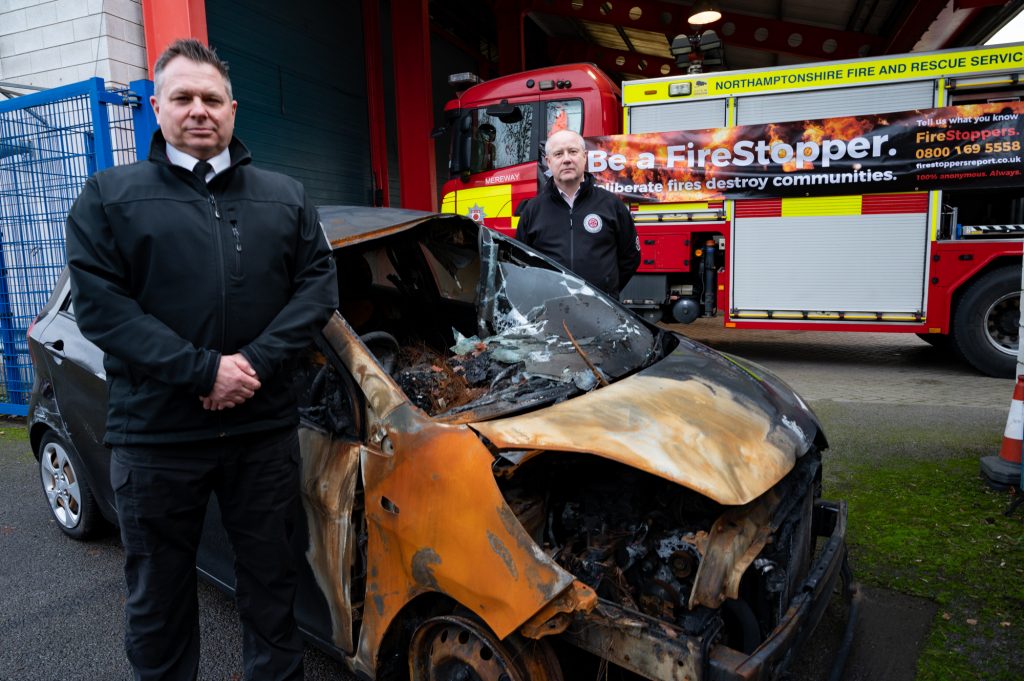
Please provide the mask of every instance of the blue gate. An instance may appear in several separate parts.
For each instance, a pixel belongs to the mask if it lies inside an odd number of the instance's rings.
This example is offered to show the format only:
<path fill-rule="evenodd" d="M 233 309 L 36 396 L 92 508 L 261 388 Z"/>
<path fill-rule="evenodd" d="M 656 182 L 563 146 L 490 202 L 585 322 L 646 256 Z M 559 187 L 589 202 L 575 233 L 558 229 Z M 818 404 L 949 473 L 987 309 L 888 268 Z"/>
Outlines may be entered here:
<path fill-rule="evenodd" d="M 64 226 L 67 214 L 88 176 L 98 170 L 135 161 L 138 154 L 145 154 L 156 123 L 147 101 L 152 91 L 151 81 L 134 81 L 128 90 L 107 91 L 100 77 L 0 102 L 0 366 L 0 414 L 26 415 L 33 377 L 26 333 L 36 314 L 43 306 L 66 263 Z"/>

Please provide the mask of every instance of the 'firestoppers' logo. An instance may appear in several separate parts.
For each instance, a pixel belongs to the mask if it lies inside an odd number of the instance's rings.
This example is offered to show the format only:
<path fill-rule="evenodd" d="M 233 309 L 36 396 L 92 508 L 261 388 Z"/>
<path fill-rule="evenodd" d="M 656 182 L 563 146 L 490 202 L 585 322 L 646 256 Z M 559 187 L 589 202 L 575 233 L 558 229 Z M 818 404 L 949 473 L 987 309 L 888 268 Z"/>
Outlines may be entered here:
<path fill-rule="evenodd" d="M 590 233 L 595 234 L 601 231 L 603 224 L 601 217 L 599 215 L 591 213 L 586 216 L 583 221 L 583 225 L 586 231 Z"/>
<path fill-rule="evenodd" d="M 475 204 L 468 209 L 467 214 L 471 219 L 480 224 L 483 224 L 483 221 L 486 215 L 482 207 L 477 204 Z"/>

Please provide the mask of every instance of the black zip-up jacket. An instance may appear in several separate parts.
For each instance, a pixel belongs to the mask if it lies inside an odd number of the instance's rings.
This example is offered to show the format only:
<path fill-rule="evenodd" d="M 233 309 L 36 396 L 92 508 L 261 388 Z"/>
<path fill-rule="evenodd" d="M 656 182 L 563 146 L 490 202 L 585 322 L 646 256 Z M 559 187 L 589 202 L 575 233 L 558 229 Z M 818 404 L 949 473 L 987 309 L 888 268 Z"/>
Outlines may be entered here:
<path fill-rule="evenodd" d="M 88 179 L 67 220 L 67 248 L 75 316 L 84 335 L 104 351 L 108 393 L 107 445 L 189 442 L 276 429 L 297 424 L 296 402 L 284 367 L 313 337 L 337 306 L 337 282 L 333 259 L 316 211 L 298 181 L 250 166 L 250 153 L 237 138 L 230 143 L 231 167 L 206 184 L 187 170 L 169 163 L 163 136 L 156 131 L 148 160 L 99 172 Z M 200 398 L 211 392 L 221 356 L 241 352 L 250 362 L 262 384 L 253 397 L 237 407 L 220 411 L 203 410 Z"/>
<path fill-rule="evenodd" d="M 592 176 L 586 174 L 571 208 L 559 192 L 552 178 L 548 178 L 544 190 L 526 203 L 521 212 L 516 234 L 516 238 L 555 260 L 605 292 L 616 298 L 640 265 L 639 242 L 634 223 L 628 209 L 622 201 L 609 192 L 594 185 Z"/>

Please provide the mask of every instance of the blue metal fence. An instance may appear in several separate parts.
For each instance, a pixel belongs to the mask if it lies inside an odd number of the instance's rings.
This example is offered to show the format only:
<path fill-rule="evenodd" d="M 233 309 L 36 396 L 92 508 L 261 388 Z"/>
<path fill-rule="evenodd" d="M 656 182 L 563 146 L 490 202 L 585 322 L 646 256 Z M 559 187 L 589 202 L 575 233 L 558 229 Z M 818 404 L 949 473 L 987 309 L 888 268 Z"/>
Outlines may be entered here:
<path fill-rule="evenodd" d="M 64 227 L 66 216 L 88 176 L 97 170 L 135 161 L 138 154 L 146 153 L 155 122 L 147 100 L 152 91 L 151 81 L 134 81 L 128 90 L 106 90 L 102 79 L 93 79 L 0 102 L 0 364 L 0 414 L 26 415 L 32 383 L 32 369 L 26 338 L 28 327 L 47 299 L 66 262 Z"/>

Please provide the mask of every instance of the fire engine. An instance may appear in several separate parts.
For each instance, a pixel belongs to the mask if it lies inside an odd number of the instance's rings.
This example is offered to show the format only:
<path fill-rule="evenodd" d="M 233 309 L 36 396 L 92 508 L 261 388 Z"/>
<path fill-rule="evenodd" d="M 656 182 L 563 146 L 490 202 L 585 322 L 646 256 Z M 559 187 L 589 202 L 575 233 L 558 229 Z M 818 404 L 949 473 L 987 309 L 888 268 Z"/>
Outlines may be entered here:
<path fill-rule="evenodd" d="M 686 323 L 722 312 L 726 328 L 914 333 L 935 346 L 956 352 L 979 370 L 992 376 L 1012 376 L 1016 365 L 1024 229 L 1024 182 L 1018 177 L 997 188 L 979 189 L 938 178 L 930 186 L 842 195 L 811 192 L 738 197 L 725 194 L 680 201 L 629 201 L 641 240 L 642 265 L 622 294 L 623 301 L 649 320 Z M 524 72 L 468 86 L 446 105 L 447 127 L 451 131 L 450 178 L 442 189 L 442 211 L 465 214 L 501 232 L 515 233 L 517 206 L 536 194 L 542 175 L 543 140 L 553 131 L 568 126 L 589 140 L 615 135 L 619 146 L 657 134 L 707 130 L 710 136 L 751 126 L 773 127 L 793 122 L 866 117 L 995 103 L 1017 106 L 1024 93 L 1024 45 L 1005 45 L 707 74 L 693 74 L 624 82 L 621 90 L 596 67 L 579 63 Z M 921 132 L 916 161 L 939 159 L 951 149 Z M 1020 142 L 1015 140 L 993 148 L 1005 162 L 1020 157 Z"/>

